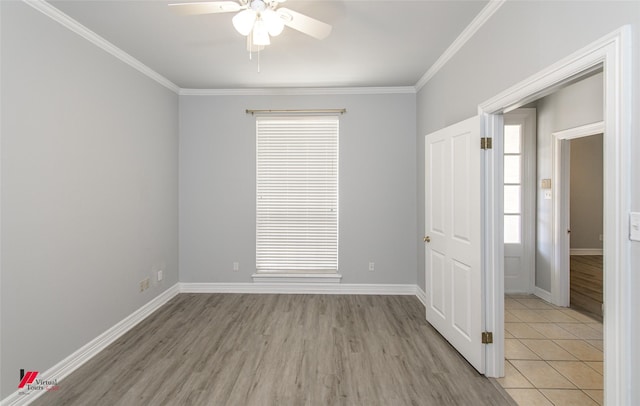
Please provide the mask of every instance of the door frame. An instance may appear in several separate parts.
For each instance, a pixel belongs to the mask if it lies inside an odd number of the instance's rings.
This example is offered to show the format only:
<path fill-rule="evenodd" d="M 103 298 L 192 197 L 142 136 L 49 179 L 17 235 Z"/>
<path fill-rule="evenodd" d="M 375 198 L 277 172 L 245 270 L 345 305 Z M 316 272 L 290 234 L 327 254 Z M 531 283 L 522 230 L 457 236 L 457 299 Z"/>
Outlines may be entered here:
<path fill-rule="evenodd" d="M 592 72 L 602 69 L 604 80 L 604 179 L 605 185 L 604 212 L 604 266 L 607 271 L 604 276 L 604 309 L 606 316 L 604 322 L 604 384 L 606 404 L 629 404 L 633 386 L 629 354 L 633 353 L 634 346 L 630 339 L 634 328 L 627 314 L 631 300 L 630 250 L 628 217 L 631 193 L 630 181 L 631 109 L 631 27 L 626 25 L 563 59 L 479 105 L 478 112 L 483 118 L 486 134 L 493 134 L 495 149 L 487 153 L 484 184 L 486 195 L 485 203 L 496 203 L 485 205 L 484 221 L 486 285 L 485 289 L 486 327 L 494 332 L 495 344 L 486 346 L 487 376 L 496 377 L 504 375 L 504 269 L 502 261 L 502 194 L 500 186 L 502 181 L 502 160 L 495 158 L 502 155 L 503 129 L 502 114 L 543 97 Z"/>
<path fill-rule="evenodd" d="M 570 149 L 565 141 L 598 134 L 604 134 L 605 130 L 604 120 L 594 123 L 568 129 L 552 133 L 553 139 L 552 149 L 554 185 L 552 185 L 552 193 L 554 197 L 552 221 L 553 245 L 553 260 L 551 264 L 552 277 L 551 282 L 551 302 L 556 305 L 566 307 L 570 306 L 570 239 L 567 231 L 570 227 L 570 215 L 569 211 L 570 195 L 570 180 L 569 161 Z"/>

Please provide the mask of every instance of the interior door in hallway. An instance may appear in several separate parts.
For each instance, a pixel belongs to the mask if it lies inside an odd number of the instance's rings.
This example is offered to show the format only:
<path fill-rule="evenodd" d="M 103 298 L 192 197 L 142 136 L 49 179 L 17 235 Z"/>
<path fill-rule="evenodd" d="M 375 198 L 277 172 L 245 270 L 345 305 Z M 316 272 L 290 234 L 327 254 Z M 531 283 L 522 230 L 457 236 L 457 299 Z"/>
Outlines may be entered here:
<path fill-rule="evenodd" d="M 425 136 L 425 242 L 426 319 L 482 374 L 485 367 L 485 354 L 481 338 L 484 316 L 481 258 L 481 152 L 480 146 L 481 124 L 479 116 L 464 121 Z"/>
<path fill-rule="evenodd" d="M 504 115 L 504 246 L 504 259 L 505 293 L 533 293 L 535 283 L 534 276 L 535 207 L 535 184 L 536 110 L 532 108 L 524 108 L 515 110 Z"/>

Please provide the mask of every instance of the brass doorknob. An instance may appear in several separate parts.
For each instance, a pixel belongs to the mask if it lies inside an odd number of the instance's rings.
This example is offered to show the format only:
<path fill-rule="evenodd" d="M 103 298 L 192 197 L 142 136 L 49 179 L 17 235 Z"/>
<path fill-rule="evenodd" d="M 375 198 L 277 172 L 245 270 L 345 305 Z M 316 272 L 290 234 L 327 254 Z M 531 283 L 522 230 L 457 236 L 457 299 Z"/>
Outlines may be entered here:
<path fill-rule="evenodd" d="M 429 243 L 431 240 L 429 236 L 425 236 L 423 240 L 425 240 L 423 241 Z"/>

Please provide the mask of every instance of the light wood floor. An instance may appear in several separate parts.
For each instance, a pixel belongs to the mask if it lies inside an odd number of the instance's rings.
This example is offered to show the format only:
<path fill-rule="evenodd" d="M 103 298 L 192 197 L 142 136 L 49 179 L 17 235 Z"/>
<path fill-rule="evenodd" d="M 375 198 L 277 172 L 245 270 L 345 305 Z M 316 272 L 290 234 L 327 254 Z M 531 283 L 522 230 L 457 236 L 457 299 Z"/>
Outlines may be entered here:
<path fill-rule="evenodd" d="M 571 307 L 588 313 L 602 322 L 603 286 L 603 256 L 570 256 L 570 303 Z"/>
<path fill-rule="evenodd" d="M 58 384 L 61 390 L 47 393 L 35 401 L 35 405 L 384 405 L 513 405 L 512 401 L 499 385 L 477 373 L 424 319 L 424 306 L 413 296 L 261 295 L 231 294 L 181 294 Z"/>

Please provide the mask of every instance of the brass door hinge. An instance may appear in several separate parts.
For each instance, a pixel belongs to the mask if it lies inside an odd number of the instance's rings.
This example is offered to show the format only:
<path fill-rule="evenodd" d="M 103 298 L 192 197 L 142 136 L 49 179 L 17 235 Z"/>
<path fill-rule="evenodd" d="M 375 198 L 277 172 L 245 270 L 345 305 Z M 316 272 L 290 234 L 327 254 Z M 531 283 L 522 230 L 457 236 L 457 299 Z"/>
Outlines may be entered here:
<path fill-rule="evenodd" d="M 481 149 L 485 150 L 488 149 L 492 149 L 492 138 L 486 137 L 482 137 L 481 140 Z"/>
<path fill-rule="evenodd" d="M 492 344 L 493 342 L 493 333 L 491 332 L 482 332 L 482 344 Z"/>

